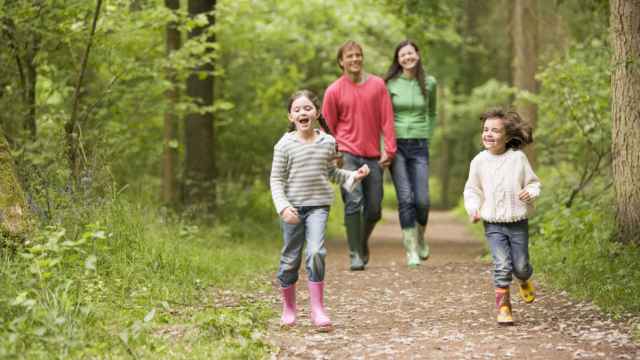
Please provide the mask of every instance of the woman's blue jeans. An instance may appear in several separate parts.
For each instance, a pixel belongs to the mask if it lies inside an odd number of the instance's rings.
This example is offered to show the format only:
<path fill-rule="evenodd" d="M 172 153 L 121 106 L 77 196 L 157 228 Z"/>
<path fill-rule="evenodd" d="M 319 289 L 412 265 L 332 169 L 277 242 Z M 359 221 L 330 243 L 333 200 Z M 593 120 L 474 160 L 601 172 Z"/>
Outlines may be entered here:
<path fill-rule="evenodd" d="M 533 273 L 533 269 L 529 262 L 528 239 L 528 220 L 525 219 L 514 223 L 494 223 L 484 222 L 485 235 L 491 249 L 494 265 L 494 283 L 495 287 L 505 288 L 510 286 L 512 279 L 512 275 L 522 281 L 528 280 Z"/>
<path fill-rule="evenodd" d="M 399 211 L 400 224 L 403 229 L 415 227 L 418 222 L 421 225 L 426 226 L 428 219 L 430 203 L 429 196 L 429 152 L 427 139 L 397 139 L 397 152 L 390 169 L 397 196 Z"/>
<path fill-rule="evenodd" d="M 306 255 L 305 260 L 306 270 L 310 281 L 319 282 L 324 280 L 326 251 L 325 244 L 325 233 L 329 212 L 329 206 L 312 206 L 310 207 L 296 207 L 301 221 L 297 224 L 289 224 L 281 221 L 284 243 L 281 253 L 280 263 L 277 277 L 282 287 L 287 287 L 297 282 L 299 269 L 301 264 L 302 252 L 306 239 Z"/>

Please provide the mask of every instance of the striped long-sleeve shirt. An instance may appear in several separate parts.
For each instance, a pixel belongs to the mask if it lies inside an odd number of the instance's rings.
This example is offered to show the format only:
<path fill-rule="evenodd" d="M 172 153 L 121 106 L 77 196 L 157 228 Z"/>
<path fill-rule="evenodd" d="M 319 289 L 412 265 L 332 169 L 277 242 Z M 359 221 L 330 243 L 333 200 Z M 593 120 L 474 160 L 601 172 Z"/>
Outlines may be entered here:
<path fill-rule="evenodd" d="M 274 151 L 270 182 L 272 197 L 276 210 L 279 214 L 288 207 L 313 206 L 322 206 L 331 205 L 334 198 L 334 193 L 329 181 L 330 180 L 342 185 L 354 172 L 335 167 L 334 161 L 336 154 L 336 143 L 333 137 L 316 129 L 316 140 L 312 143 L 304 143 L 299 140 L 294 132 L 286 133 L 274 147 Z"/>

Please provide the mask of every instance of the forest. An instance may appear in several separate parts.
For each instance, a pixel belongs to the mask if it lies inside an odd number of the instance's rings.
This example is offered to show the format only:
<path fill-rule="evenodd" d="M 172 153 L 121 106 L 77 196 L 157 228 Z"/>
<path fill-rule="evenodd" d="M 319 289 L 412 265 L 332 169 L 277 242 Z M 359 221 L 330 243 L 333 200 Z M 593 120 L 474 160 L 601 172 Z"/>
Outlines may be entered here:
<path fill-rule="evenodd" d="M 640 3 L 636 0 L 307 0 L 0 0 L 0 353 L 0 358 L 268 358 L 275 349 L 265 338 L 269 321 L 277 316 L 272 303 L 250 295 L 270 292 L 282 239 L 268 184 L 274 145 L 287 129 L 287 98 L 297 89 L 310 89 L 320 95 L 342 73 L 336 62 L 337 48 L 349 38 L 363 44 L 366 71 L 382 76 L 393 59 L 393 49 L 401 40 L 411 39 L 420 45 L 426 72 L 438 79 L 438 121 L 431 146 L 430 182 L 432 208 L 459 212 L 470 160 L 481 150 L 479 114 L 493 106 L 515 107 L 534 127 L 534 143 L 526 152 L 544 186 L 531 227 L 531 256 L 549 287 L 566 291 L 573 298 L 591 302 L 614 319 L 640 313 L 640 189 L 636 182 L 640 175 L 640 32 Z M 338 238 L 343 231 L 340 217 L 333 213 L 329 232 Z M 222 306 L 228 294 L 238 294 L 232 306 Z M 181 332 L 173 341 L 166 341 L 165 331 Z M 629 325 L 640 342 L 640 322 Z"/>

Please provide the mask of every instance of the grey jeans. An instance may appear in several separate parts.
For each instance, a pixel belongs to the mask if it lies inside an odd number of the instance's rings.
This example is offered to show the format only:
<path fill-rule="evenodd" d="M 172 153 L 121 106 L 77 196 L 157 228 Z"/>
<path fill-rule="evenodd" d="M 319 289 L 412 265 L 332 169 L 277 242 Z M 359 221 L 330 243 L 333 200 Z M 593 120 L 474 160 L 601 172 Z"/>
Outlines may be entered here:
<path fill-rule="evenodd" d="M 345 215 L 350 215 L 363 211 L 365 221 L 369 223 L 375 223 L 381 219 L 381 206 L 383 195 L 383 173 L 382 169 L 378 163 L 378 158 L 366 158 L 347 153 L 343 153 L 343 169 L 354 171 L 366 164 L 371 171 L 351 193 L 341 187 L 341 193 L 344 204 Z"/>
<path fill-rule="evenodd" d="M 533 273 L 533 269 L 529 262 L 528 239 L 528 220 L 525 219 L 514 223 L 494 223 L 484 222 L 485 235 L 491 249 L 494 266 L 494 286 L 502 288 L 508 287 L 511 283 L 513 275 L 520 280 L 524 281 L 529 279 Z"/>
<path fill-rule="evenodd" d="M 282 287 L 287 287 L 297 282 L 299 269 L 301 265 L 302 255 L 302 250 L 306 242 L 306 255 L 305 260 L 306 270 L 310 281 L 319 282 L 324 280 L 326 251 L 325 244 L 325 233 L 329 212 L 329 206 L 311 206 L 309 207 L 296 207 L 301 222 L 297 224 L 288 224 L 281 220 L 281 226 L 284 240 L 284 244 L 281 252 L 280 263 L 277 277 Z"/>

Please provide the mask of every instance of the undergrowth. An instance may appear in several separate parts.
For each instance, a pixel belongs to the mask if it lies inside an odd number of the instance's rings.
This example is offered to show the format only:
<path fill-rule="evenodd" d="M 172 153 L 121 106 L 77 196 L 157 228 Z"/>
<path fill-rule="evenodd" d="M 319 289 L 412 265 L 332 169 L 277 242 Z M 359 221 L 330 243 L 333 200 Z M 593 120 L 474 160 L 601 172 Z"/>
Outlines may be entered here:
<path fill-rule="evenodd" d="M 42 226 L 25 245 L 14 251 L 4 250 L 0 262 L 0 357 L 9 359 L 90 358 L 168 358 L 173 359 L 264 358 L 272 349 L 264 339 L 267 321 L 274 316 L 270 303 L 265 299 L 243 296 L 258 291 L 272 291 L 268 275 L 275 272 L 279 237 L 272 221 L 240 220 L 231 216 L 238 209 L 227 208 L 227 214 L 208 224 L 187 220 L 170 212 L 129 200 L 122 196 L 82 205 L 83 209 L 67 209 L 66 213 Z M 218 298 L 222 288 L 238 299 L 235 306 L 221 305 Z M 264 187 L 256 187 L 252 195 L 260 205 L 270 196 Z M 85 210 L 81 221 L 70 219 L 70 215 Z"/>

